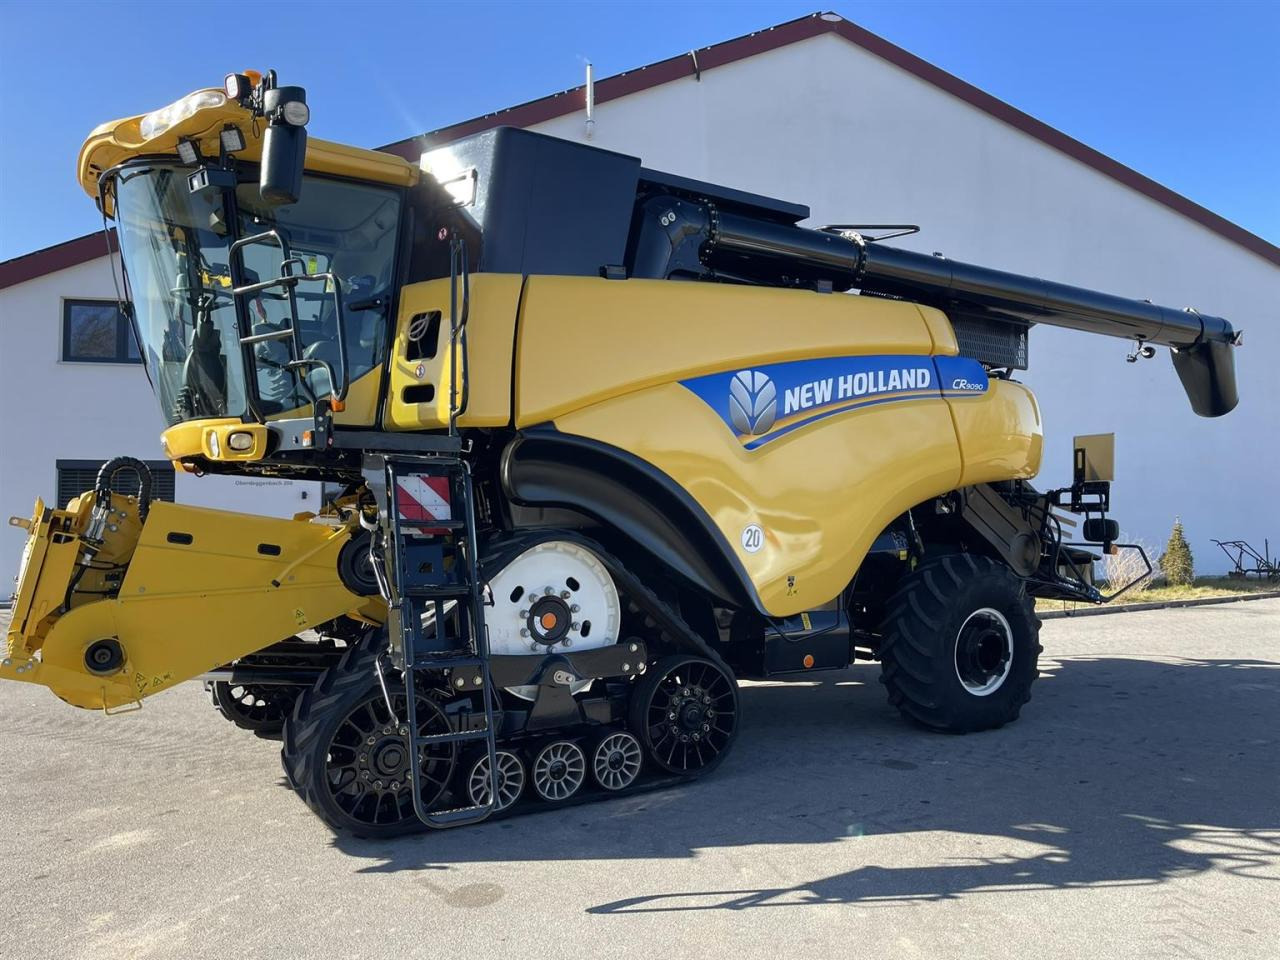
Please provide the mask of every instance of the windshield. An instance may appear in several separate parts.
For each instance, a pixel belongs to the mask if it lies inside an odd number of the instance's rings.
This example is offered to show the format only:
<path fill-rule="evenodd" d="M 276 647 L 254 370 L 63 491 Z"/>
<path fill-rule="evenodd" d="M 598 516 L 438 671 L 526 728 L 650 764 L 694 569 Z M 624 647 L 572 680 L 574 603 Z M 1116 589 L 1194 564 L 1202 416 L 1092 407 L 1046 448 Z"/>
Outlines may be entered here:
<path fill-rule="evenodd" d="M 240 417 L 250 410 L 245 364 L 232 294 L 229 250 L 233 240 L 278 228 L 308 273 L 333 273 L 341 286 L 348 379 L 353 381 L 381 363 L 387 339 L 387 314 L 393 278 L 400 200 L 398 191 L 308 176 L 299 203 L 270 210 L 258 197 L 256 181 L 238 186 L 236 223 L 228 224 L 227 199 L 220 190 L 189 191 L 190 168 L 156 165 L 121 171 L 116 186 L 116 209 L 120 242 L 145 361 L 168 423 L 207 417 Z M 253 346 L 251 377 L 261 414 L 269 415 L 304 407 L 311 401 L 299 375 L 285 369 L 291 350 L 286 340 L 266 340 Z M 296 285 L 297 321 L 305 359 L 323 361 L 340 377 L 336 302 L 331 285 L 321 280 Z M 284 288 L 273 288 L 245 298 L 250 333 L 257 335 L 288 329 L 291 308 Z M 282 255 L 278 245 L 251 244 L 241 249 L 241 281 L 247 285 L 280 276 Z M 332 391 L 323 367 L 311 366 L 306 371 L 307 386 L 318 395 Z"/>

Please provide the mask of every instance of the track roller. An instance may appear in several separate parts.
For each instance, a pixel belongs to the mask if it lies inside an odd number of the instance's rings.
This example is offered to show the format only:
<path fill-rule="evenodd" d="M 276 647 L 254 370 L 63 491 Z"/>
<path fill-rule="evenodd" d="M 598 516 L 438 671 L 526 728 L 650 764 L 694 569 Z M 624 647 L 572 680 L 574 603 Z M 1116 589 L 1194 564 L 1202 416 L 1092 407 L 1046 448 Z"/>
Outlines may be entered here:
<path fill-rule="evenodd" d="M 525 766 L 516 753 L 499 749 L 496 753 L 498 776 L 498 797 L 494 809 L 495 813 L 508 809 L 517 801 L 523 791 L 526 779 Z M 488 756 L 486 751 L 479 755 L 469 768 L 466 777 L 467 791 L 470 802 L 477 806 L 488 805 L 491 791 L 491 781 Z"/>
<path fill-rule="evenodd" d="M 636 732 L 650 759 L 667 772 L 685 775 L 701 775 L 719 764 L 732 746 L 739 726 L 739 700 L 736 680 L 726 666 L 705 658 L 685 655 L 673 655 L 658 661 L 637 685 L 632 696 L 629 727 Z"/>
<path fill-rule="evenodd" d="M 638 739 L 631 733 L 624 731 L 614 731 L 601 738 L 592 753 L 592 770 L 596 783 L 607 791 L 623 790 L 635 782 L 642 768 L 643 749 Z"/>
<path fill-rule="evenodd" d="M 586 757 L 580 746 L 572 741 L 562 740 L 547 744 L 537 753 L 532 766 L 532 780 L 535 791 L 544 801 L 559 802 L 567 800 L 581 788 L 586 778 Z"/>

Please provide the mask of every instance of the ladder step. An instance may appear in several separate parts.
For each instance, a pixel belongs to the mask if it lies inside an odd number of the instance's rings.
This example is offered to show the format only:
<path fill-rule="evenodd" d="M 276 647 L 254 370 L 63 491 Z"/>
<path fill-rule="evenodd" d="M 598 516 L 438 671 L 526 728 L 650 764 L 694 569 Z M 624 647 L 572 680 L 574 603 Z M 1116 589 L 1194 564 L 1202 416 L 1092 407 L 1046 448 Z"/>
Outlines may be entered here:
<path fill-rule="evenodd" d="M 407 587 L 400 591 L 403 597 L 418 599 L 458 599 L 467 597 L 472 595 L 473 591 L 472 587 L 468 585 L 441 585 L 437 586 L 429 586 Z"/>
<path fill-rule="evenodd" d="M 462 807 L 430 812 L 427 821 L 432 827 L 443 827 L 460 825 L 485 819 L 494 809 L 493 805 L 483 805 Z"/>
<path fill-rule="evenodd" d="M 466 668 L 479 669 L 484 662 L 472 652 L 464 650 L 462 651 L 418 651 L 416 655 L 410 664 L 413 669 L 457 669 Z"/>
<path fill-rule="evenodd" d="M 414 520 L 398 519 L 394 522 L 402 530 L 436 530 L 457 531 L 466 529 L 466 521 L 449 519 L 443 520 L 432 519 L 428 520 Z"/>
<path fill-rule="evenodd" d="M 422 745 L 480 740 L 487 740 L 490 735 L 489 729 L 473 729 L 475 730 L 452 731 L 448 733 L 417 735 L 413 735 L 412 740 L 415 748 Z"/>

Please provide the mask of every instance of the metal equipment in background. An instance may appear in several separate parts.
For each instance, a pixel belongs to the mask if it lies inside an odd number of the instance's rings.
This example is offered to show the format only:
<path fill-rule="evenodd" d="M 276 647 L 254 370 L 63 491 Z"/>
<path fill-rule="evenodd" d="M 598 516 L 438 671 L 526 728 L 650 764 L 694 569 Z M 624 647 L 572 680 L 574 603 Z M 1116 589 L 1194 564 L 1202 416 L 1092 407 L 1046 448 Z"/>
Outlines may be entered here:
<path fill-rule="evenodd" d="M 1227 573 L 1230 578 L 1246 579 L 1251 575 L 1271 581 L 1280 581 L 1280 558 L 1271 558 L 1269 551 L 1269 540 L 1264 540 L 1264 550 L 1260 553 L 1246 541 L 1242 540 L 1219 541 L 1213 540 L 1232 562 L 1234 568 Z"/>

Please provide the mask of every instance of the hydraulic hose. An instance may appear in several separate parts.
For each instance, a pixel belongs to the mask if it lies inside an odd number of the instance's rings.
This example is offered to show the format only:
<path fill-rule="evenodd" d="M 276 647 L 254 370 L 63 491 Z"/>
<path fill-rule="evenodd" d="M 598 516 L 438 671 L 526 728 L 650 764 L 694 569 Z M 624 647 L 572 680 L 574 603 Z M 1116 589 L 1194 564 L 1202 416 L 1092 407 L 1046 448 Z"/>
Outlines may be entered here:
<path fill-rule="evenodd" d="M 117 473 L 126 470 L 133 470 L 139 478 L 138 495 L 138 512 L 140 520 L 145 521 L 148 513 L 152 494 L 153 478 L 150 470 L 146 463 L 133 457 L 119 456 L 107 461 L 100 469 L 95 482 L 94 492 L 99 502 L 108 502 L 112 491 L 112 484 Z"/>

